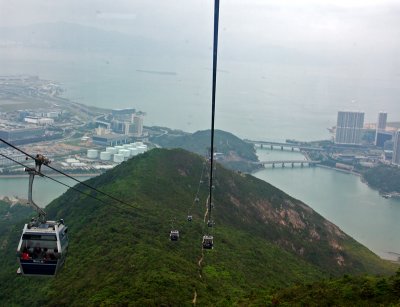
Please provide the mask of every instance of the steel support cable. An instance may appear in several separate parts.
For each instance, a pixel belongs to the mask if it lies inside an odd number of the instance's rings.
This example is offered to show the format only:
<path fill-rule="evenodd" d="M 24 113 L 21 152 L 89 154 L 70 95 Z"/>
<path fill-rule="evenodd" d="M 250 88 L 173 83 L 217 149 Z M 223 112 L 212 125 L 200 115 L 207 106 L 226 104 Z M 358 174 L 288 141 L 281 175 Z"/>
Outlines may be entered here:
<path fill-rule="evenodd" d="M 211 203 L 212 205 L 213 176 L 214 154 L 214 137 L 215 115 L 215 108 L 216 88 L 217 66 L 217 61 L 218 39 L 219 15 L 219 0 L 215 0 L 214 15 L 214 30 L 213 53 L 213 66 L 212 89 L 212 108 L 211 131 L 211 137 L 210 160 L 210 181 L 209 188 L 208 217 L 211 222 L 212 216 L 212 208 Z"/>
<path fill-rule="evenodd" d="M 200 189 L 202 184 L 205 168 L 206 170 L 206 162 L 204 162 L 199 182 L 196 193 L 195 198 L 192 203 L 188 210 L 188 216 L 191 213 L 196 202 L 199 202 L 199 197 Z"/>
<path fill-rule="evenodd" d="M 78 192 L 82 194 L 90 197 L 94 199 L 103 203 L 103 204 L 111 206 L 119 210 L 123 210 L 126 212 L 130 212 L 125 208 L 119 207 L 114 204 L 107 202 L 103 201 L 103 200 L 96 197 L 90 194 L 80 190 L 74 187 L 68 185 L 52 177 L 46 175 L 42 173 L 38 173 L 39 175 L 54 181 L 69 188 Z M 0 155 L 9 160 L 26 168 L 31 168 L 24 164 L 13 159 L 5 155 L 0 153 Z M 135 209 L 135 208 L 131 206 L 131 207 Z"/>
<path fill-rule="evenodd" d="M 200 190 L 203 180 L 204 172 L 206 168 L 206 161 L 205 163 L 204 161 L 203 166 L 199 182 L 196 194 L 196 197 L 200 196 L 199 195 Z"/>
<path fill-rule="evenodd" d="M 67 177 L 87 187 L 114 200 L 126 205 L 131 206 L 131 205 L 121 200 L 120 200 L 109 194 L 101 191 L 77 179 L 72 176 L 65 173 L 49 165 L 43 164 L 54 171 Z M 7 145 L 29 157 L 34 160 L 36 160 L 35 157 L 29 154 L 12 144 L 8 142 L 1 138 L 0 137 L 0 141 Z"/>
<path fill-rule="evenodd" d="M 40 172 L 40 174 L 38 171 L 38 175 L 47 178 L 56 182 L 69 188 L 78 192 L 82 194 L 90 197 L 107 205 L 109 205 L 113 206 L 118 209 L 123 209 L 110 203 L 106 202 L 105 201 L 94 196 L 89 193 L 87 193 L 76 188 L 68 185 L 52 177 L 46 175 Z M 3 154 L 0 153 L 0 156 L 2 156 L 7 159 L 15 163 L 28 169 L 32 169 L 32 168 Z"/>

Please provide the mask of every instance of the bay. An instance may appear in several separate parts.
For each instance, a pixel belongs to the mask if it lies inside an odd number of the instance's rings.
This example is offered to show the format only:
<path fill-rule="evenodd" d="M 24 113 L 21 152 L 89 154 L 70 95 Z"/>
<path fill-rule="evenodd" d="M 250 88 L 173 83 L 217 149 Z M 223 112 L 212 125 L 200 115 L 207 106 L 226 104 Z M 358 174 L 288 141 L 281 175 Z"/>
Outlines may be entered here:
<path fill-rule="evenodd" d="M 400 222 L 400 199 L 386 199 L 381 197 L 378 192 L 362 182 L 358 176 L 320 167 L 303 167 L 295 166 L 294 168 L 288 167 L 283 168 L 277 167 L 269 167 L 253 174 L 254 176 L 267 182 L 284 191 L 291 196 L 304 202 L 324 217 L 338 226 L 346 233 L 383 258 L 397 260 L 397 255 L 392 253 L 400 254 Z M 256 151 L 260 160 L 287 159 L 304 159 L 303 154 L 295 152 L 260 149 Z"/>
<path fill-rule="evenodd" d="M 47 178 L 35 178 L 33 186 L 33 199 L 38 206 L 44 207 L 50 203 L 51 201 L 60 196 L 67 191 L 67 187 L 60 184 Z M 28 177 L 0 177 L 0 196 L 6 196 L 10 197 L 14 196 L 18 196 L 19 198 L 28 199 L 28 185 L 29 181 Z M 70 186 L 74 186 L 77 182 L 69 178 L 63 177 L 57 177 L 56 179 L 65 184 Z M 78 177 L 78 180 L 85 181 L 91 177 Z"/>

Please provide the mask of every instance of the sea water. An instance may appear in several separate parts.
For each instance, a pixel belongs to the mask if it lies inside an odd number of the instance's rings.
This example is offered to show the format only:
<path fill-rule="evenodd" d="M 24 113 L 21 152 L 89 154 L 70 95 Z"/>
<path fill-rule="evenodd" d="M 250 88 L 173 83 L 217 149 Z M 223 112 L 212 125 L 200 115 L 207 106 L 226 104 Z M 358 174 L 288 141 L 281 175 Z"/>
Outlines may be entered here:
<path fill-rule="evenodd" d="M 253 174 L 255 176 L 279 188 L 291 196 L 304 202 L 324 217 L 338 226 L 346 233 L 382 257 L 396 260 L 400 253 L 400 222 L 400 199 L 386 199 L 380 196 L 378 192 L 362 182 L 359 176 L 329 169 L 317 167 L 296 167 L 287 166 L 283 168 L 277 166 L 274 168 L 268 167 Z M 299 160 L 304 158 L 301 153 L 285 151 L 261 149 L 257 151 L 260 160 L 267 161 L 267 160 L 286 159 Z"/>

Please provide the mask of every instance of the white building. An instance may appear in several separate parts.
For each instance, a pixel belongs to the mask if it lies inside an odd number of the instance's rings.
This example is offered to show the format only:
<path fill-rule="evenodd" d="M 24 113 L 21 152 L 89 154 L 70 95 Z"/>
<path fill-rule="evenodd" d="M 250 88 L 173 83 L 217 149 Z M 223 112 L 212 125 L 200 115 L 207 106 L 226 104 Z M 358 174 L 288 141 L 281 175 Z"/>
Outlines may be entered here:
<path fill-rule="evenodd" d="M 24 120 L 25 122 L 34 124 L 39 125 L 45 126 L 46 125 L 50 125 L 54 124 L 54 119 L 50 118 L 45 118 L 33 117 L 27 116 L 29 117 L 25 117 Z"/>
<path fill-rule="evenodd" d="M 362 135 L 364 122 L 364 112 L 346 111 L 339 111 L 338 113 L 336 131 L 335 142 L 336 144 L 359 145 L 361 144 Z"/>
<path fill-rule="evenodd" d="M 39 117 L 38 119 L 38 117 L 34 117 L 28 116 L 24 118 L 24 121 L 28 123 L 37 124 L 38 124 Z"/>

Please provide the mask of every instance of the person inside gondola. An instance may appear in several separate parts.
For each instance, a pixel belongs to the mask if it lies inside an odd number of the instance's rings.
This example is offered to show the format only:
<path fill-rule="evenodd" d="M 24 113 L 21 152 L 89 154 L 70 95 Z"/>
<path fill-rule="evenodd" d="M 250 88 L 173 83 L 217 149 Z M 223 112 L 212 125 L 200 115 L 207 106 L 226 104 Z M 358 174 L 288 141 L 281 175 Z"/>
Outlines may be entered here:
<path fill-rule="evenodd" d="M 28 252 L 28 249 L 25 247 L 22 253 L 21 258 L 21 259 L 25 260 L 29 260 L 30 258 L 30 256 Z"/>
<path fill-rule="evenodd" d="M 42 257 L 44 260 L 48 260 L 48 249 L 46 248 L 44 248 L 42 252 Z"/>
<path fill-rule="evenodd" d="M 47 255 L 48 256 L 48 260 L 56 260 L 56 256 L 55 256 L 54 252 L 49 251 Z"/>
<path fill-rule="evenodd" d="M 54 259 L 59 258 L 60 254 L 59 255 L 58 250 L 56 247 L 54 250 L 54 254 L 53 252 Z"/>
<path fill-rule="evenodd" d="M 54 260 L 56 259 L 53 251 L 49 250 L 46 248 L 44 248 L 43 255 L 43 259 L 46 260 Z"/>
<path fill-rule="evenodd" d="M 42 257 L 42 250 L 39 244 L 37 244 L 34 249 L 33 252 L 33 259 L 38 259 Z"/>

